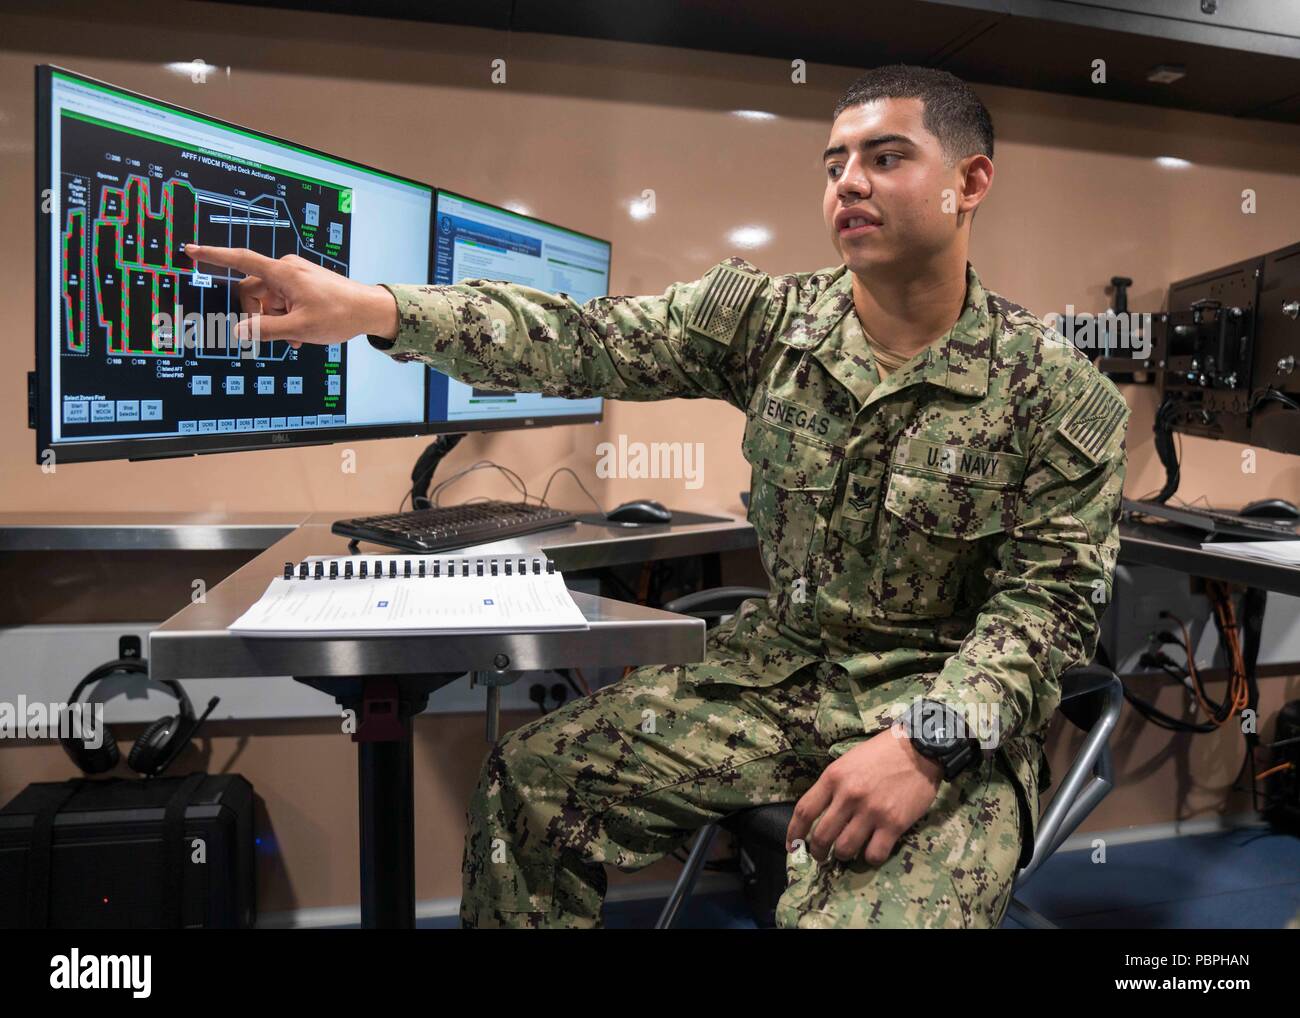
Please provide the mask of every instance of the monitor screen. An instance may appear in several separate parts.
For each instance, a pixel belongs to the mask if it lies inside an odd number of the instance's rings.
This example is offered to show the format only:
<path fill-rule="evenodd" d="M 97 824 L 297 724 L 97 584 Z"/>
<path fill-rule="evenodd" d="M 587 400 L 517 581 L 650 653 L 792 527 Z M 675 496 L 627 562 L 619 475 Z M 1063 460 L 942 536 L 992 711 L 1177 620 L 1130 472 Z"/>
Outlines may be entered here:
<path fill-rule="evenodd" d="M 336 345 L 240 344 L 229 335 L 240 309 L 232 284 L 240 277 L 219 268 L 192 264 L 182 251 L 185 243 L 251 248 L 273 258 L 294 253 L 363 282 L 429 280 L 434 193 L 431 187 L 54 68 L 37 68 L 38 186 L 45 193 L 38 219 L 37 367 L 32 400 L 38 462 L 164 456 L 427 433 L 426 368 L 392 360 L 361 337 Z"/>
<path fill-rule="evenodd" d="M 611 256 L 610 242 L 440 189 L 438 189 L 433 283 L 452 284 L 471 278 L 520 283 L 550 293 L 568 293 L 578 304 L 608 293 Z M 430 370 L 428 388 L 428 419 L 434 428 L 446 431 L 599 421 L 603 400 L 549 397 L 534 393 L 504 393 L 479 389 Z"/>

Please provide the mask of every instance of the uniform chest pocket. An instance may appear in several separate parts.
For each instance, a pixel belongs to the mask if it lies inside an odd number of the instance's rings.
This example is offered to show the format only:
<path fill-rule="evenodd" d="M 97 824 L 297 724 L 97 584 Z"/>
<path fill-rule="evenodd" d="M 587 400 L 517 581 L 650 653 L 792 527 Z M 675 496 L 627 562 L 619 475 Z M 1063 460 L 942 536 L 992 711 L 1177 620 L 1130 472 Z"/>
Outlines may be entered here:
<path fill-rule="evenodd" d="M 973 573 L 982 571 L 989 542 L 983 541 L 1013 528 L 1018 489 L 1017 485 L 984 483 L 960 476 L 938 476 L 895 465 L 889 476 L 880 514 L 879 549 L 872 573 L 872 589 L 878 611 L 888 617 L 901 619 L 947 617 L 961 605 L 961 596 Z"/>
<path fill-rule="evenodd" d="M 757 531 L 764 562 L 772 579 L 778 583 L 787 583 L 807 575 L 809 558 L 817 541 L 824 540 L 821 521 L 822 510 L 829 502 L 839 468 L 842 453 L 838 448 L 752 418 L 747 421 L 742 450 L 753 469 L 748 517 Z"/>

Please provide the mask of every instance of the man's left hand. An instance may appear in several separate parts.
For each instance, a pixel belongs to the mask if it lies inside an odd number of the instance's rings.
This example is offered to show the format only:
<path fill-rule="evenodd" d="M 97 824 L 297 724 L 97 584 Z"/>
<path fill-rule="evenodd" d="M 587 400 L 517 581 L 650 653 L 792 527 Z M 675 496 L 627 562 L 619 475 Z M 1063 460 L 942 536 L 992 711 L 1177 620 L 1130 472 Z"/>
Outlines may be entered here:
<path fill-rule="evenodd" d="M 944 769 L 939 762 L 920 755 L 900 724 L 876 734 L 831 763 L 798 802 L 786 835 L 786 851 L 794 851 L 794 842 L 802 840 L 816 859 L 823 862 L 831 855 L 844 862 L 861 856 L 877 867 L 887 860 L 899 838 L 927 813 L 937 796 Z"/>

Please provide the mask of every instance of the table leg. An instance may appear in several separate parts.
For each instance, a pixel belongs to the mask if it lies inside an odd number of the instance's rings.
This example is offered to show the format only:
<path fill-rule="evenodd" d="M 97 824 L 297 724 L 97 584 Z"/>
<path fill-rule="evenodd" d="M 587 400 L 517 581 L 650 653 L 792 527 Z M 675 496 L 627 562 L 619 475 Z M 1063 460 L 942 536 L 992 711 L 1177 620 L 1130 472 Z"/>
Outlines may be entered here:
<path fill-rule="evenodd" d="M 413 929 L 415 920 L 413 760 L 409 715 L 401 719 L 402 735 L 395 740 L 358 742 L 361 922 L 364 928 Z"/>
<path fill-rule="evenodd" d="M 352 737 L 358 752 L 358 816 L 359 822 L 361 923 L 364 928 L 414 928 L 415 917 L 414 828 L 412 718 L 425 709 L 430 692 L 455 680 L 457 675 L 416 676 L 296 677 L 298 681 L 334 696 L 342 707 L 352 712 L 357 724 Z"/>

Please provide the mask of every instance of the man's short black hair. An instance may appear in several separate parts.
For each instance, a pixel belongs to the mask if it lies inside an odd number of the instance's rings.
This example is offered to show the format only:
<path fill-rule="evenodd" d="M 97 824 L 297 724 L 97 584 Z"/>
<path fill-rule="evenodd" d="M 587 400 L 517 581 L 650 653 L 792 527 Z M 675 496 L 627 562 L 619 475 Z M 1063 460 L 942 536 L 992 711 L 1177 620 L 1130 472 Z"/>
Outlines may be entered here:
<path fill-rule="evenodd" d="M 894 64 L 871 69 L 858 78 L 847 90 L 834 109 L 833 119 L 838 117 L 845 109 L 875 100 L 890 98 L 923 100 L 923 126 L 940 141 L 947 164 L 951 166 L 961 159 L 974 154 L 982 154 L 991 159 L 994 151 L 994 129 L 988 110 L 967 83 L 948 71 L 914 65 Z"/>

